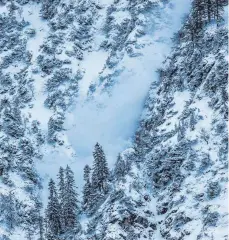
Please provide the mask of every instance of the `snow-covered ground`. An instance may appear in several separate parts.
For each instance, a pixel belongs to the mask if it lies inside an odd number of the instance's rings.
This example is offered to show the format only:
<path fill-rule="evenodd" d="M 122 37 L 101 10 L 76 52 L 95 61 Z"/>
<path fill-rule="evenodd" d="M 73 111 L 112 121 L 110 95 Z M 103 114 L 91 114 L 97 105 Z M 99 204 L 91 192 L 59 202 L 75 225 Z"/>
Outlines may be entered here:
<path fill-rule="evenodd" d="M 44 188 L 43 197 L 45 202 L 47 198 L 45 190 L 47 187 L 47 182 L 50 177 L 55 178 L 60 166 L 70 165 L 75 173 L 77 186 L 81 187 L 83 178 L 82 175 L 84 164 L 92 164 L 92 153 L 95 143 L 98 142 L 103 145 L 110 167 L 114 162 L 119 152 L 125 149 L 131 145 L 132 138 L 136 129 L 150 85 L 153 81 L 157 82 L 157 71 L 165 57 L 170 52 L 171 46 L 171 38 L 176 31 L 182 26 L 181 18 L 189 11 L 191 0 L 188 0 L 184 5 L 182 0 L 177 0 L 167 6 L 163 7 L 160 14 L 155 16 L 150 11 L 146 16 L 148 23 L 147 34 L 137 40 L 139 45 L 143 46 L 139 51 L 139 56 L 132 58 L 125 55 L 119 64 L 119 68 L 123 71 L 116 79 L 116 83 L 109 94 L 103 91 L 104 86 L 102 84 L 94 94 L 93 100 L 87 100 L 87 95 L 90 84 L 98 82 L 99 77 L 102 71 L 106 72 L 105 66 L 107 58 L 107 53 L 98 47 L 103 38 L 100 26 L 105 17 L 107 7 L 113 2 L 111 1 L 100 1 L 100 4 L 104 7 L 95 23 L 95 37 L 92 51 L 86 52 L 83 61 L 73 60 L 71 66 L 74 73 L 78 68 L 84 73 L 84 77 L 79 83 L 79 96 L 75 107 L 70 110 L 66 115 L 65 124 L 66 132 L 61 133 L 66 145 L 57 148 L 45 145 L 42 151 L 44 156 L 43 159 L 37 162 L 37 168 L 41 177 L 44 179 Z M 39 14 L 40 10 L 40 5 L 35 3 L 31 3 L 24 6 L 20 16 L 16 17 L 23 18 L 30 23 L 27 28 L 35 29 L 35 33 L 34 37 L 29 38 L 27 42 L 27 50 L 32 53 L 32 65 L 28 70 L 34 80 L 35 96 L 32 108 L 27 108 L 23 110 L 24 114 L 33 120 L 39 120 L 43 132 L 47 134 L 47 123 L 53 112 L 44 106 L 44 102 L 46 98 L 45 87 L 46 76 L 42 75 L 41 73 L 35 74 L 33 72 L 37 57 L 41 51 L 40 47 L 45 42 L 49 32 L 49 27 L 46 21 L 41 19 Z M 129 13 L 124 12 L 117 12 L 114 16 L 118 24 L 130 17 Z M 66 41 L 66 49 L 70 47 Z M 1 6 L 0 11 L 5 11 Z"/>
<path fill-rule="evenodd" d="M 219 133 L 205 136 L 222 125 L 213 125 L 223 111 L 214 109 L 211 105 L 214 99 L 204 94 L 206 85 L 202 84 L 193 95 L 189 88 L 185 90 L 170 89 L 172 97 L 156 92 L 159 81 L 157 69 L 162 66 L 169 69 L 171 58 L 167 58 L 165 65 L 163 61 L 169 54 L 173 45 L 172 40 L 173 34 L 182 26 L 182 18 L 190 9 L 191 1 L 175 0 L 163 5 L 159 0 L 150 0 L 158 3 L 159 7 L 135 16 L 134 28 L 127 32 L 128 36 L 120 41 L 120 51 L 115 44 L 118 29 L 132 19 L 135 8 L 128 10 L 128 0 L 117 1 L 115 6 L 110 7 L 114 0 L 98 0 L 96 13 L 93 19 L 91 31 L 93 37 L 86 42 L 82 41 L 82 46 L 78 47 L 80 40 L 70 40 L 71 30 L 69 26 L 60 30 L 52 31 L 50 22 L 41 19 L 40 12 L 41 5 L 36 3 L 28 3 L 15 12 L 18 21 L 24 20 L 29 23 L 23 30 L 21 38 L 26 44 L 27 49 L 31 54 L 27 64 L 15 61 L 2 70 L 3 74 L 10 73 L 11 76 L 25 70 L 31 84 L 33 100 L 22 107 L 22 117 L 26 127 L 31 124 L 33 120 L 37 120 L 42 134 L 47 138 L 50 128 L 50 118 L 59 114 L 64 117 L 64 129 L 60 131 L 56 126 L 58 138 L 52 145 L 47 142 L 40 147 L 29 127 L 25 134 L 26 138 L 36 145 L 36 157 L 41 152 L 44 157 L 35 161 L 37 171 L 43 182 L 43 188 L 41 194 L 42 201 L 46 207 L 48 196 L 48 182 L 51 177 L 55 179 L 60 166 L 70 165 L 75 174 L 76 184 L 79 188 L 79 194 L 83 184 L 83 169 L 86 164 L 92 165 L 93 159 L 92 154 L 95 143 L 99 142 L 103 147 L 110 167 L 112 167 L 119 153 L 126 149 L 130 156 L 133 150 L 132 140 L 141 118 L 143 136 L 138 132 L 140 140 L 135 142 L 144 153 L 144 144 L 149 145 L 146 155 L 132 163 L 132 168 L 123 181 L 114 181 L 112 187 L 114 191 L 122 190 L 127 198 L 137 202 L 150 193 L 150 200 L 133 210 L 140 216 L 146 210 L 152 211 L 149 217 L 150 222 L 161 225 L 154 233 L 157 240 L 162 239 L 162 226 L 168 219 L 170 212 L 158 213 L 159 200 L 162 195 L 164 200 L 174 203 L 179 202 L 183 196 L 186 202 L 178 206 L 180 212 L 185 212 L 193 221 L 186 224 L 187 228 L 192 234 L 185 239 L 199 239 L 198 234 L 202 231 L 203 223 L 200 214 L 206 202 L 210 203 L 209 211 L 217 212 L 223 217 L 219 219 L 219 229 L 212 228 L 209 233 L 217 239 L 224 239 L 226 222 L 225 217 L 228 210 L 226 204 L 226 190 L 216 199 L 205 199 L 196 205 L 196 195 L 205 193 L 209 183 L 214 180 L 222 186 L 226 180 L 224 166 L 219 151 L 224 150 L 220 145 L 221 137 Z M 188 108 L 191 120 L 186 122 L 185 139 L 193 143 L 192 149 L 200 155 L 200 160 L 195 163 L 196 173 L 187 174 L 187 168 L 181 168 L 181 172 L 186 176 L 178 193 L 169 199 L 168 189 L 164 188 L 158 194 L 150 178 L 147 165 L 157 154 L 157 143 L 152 147 L 154 143 L 154 136 L 162 138 L 159 148 L 169 151 L 180 142 L 178 134 L 182 135 L 183 115 Z M 8 195 L 13 191 L 17 198 L 28 206 L 34 205 L 29 195 L 25 190 L 29 182 L 21 178 L 17 171 L 9 171 L 9 178 L 13 183 L 12 187 L 5 185 L 0 175 L 0 194 Z M 48 95 L 58 90 L 62 93 L 71 92 L 71 88 L 67 88 L 79 73 L 83 75 L 79 82 L 79 93 L 73 100 L 64 96 L 72 104 L 66 111 L 57 104 L 49 108 L 44 105 Z M 56 66 L 49 72 L 43 71 L 36 58 L 42 53 L 46 61 L 54 59 L 60 60 L 63 72 L 71 69 L 70 77 L 60 86 L 48 89 L 47 81 L 51 79 L 56 70 Z M 111 193 L 102 205 L 98 208 L 98 212 L 104 212 L 102 218 L 108 221 L 110 217 L 107 210 L 112 208 L 111 214 L 118 215 L 119 201 L 109 202 L 112 197 Z M 42 50 L 43 43 L 52 48 L 55 37 L 65 40 L 55 50 L 53 55 Z M 214 52 L 208 54 L 202 59 L 205 66 L 217 65 L 218 55 Z M 181 49 L 177 50 L 178 60 L 174 61 L 177 68 L 186 69 L 182 67 L 186 57 L 183 53 L 182 44 Z M 118 224 L 108 224 L 108 236 L 115 238 L 119 230 Z M 200 175 L 201 167 L 208 155 L 209 164 L 215 162 L 211 170 Z M 157 114 L 164 106 L 165 99 L 168 107 L 159 117 L 162 122 L 149 130 L 157 118 Z M 214 36 L 218 30 L 216 25 L 210 23 L 206 28 L 206 34 Z M 19 229 L 15 229 L 12 236 L 13 240 L 25 239 L 24 233 Z M 102 28 L 109 15 L 111 21 L 112 31 Z M 80 221 L 85 230 L 87 224 L 91 219 L 82 215 Z M 0 15 L 10 11 L 10 7 L 0 6 Z M 4 62 L 4 58 L 9 52 L 0 54 L 0 63 Z M 159 162 L 157 168 L 163 167 L 164 162 L 163 155 Z M 225 8 L 224 19 L 227 24 L 228 8 Z M 0 226 L 0 237 L 5 233 L 4 226 Z M 173 73 L 168 78 L 171 82 L 176 81 Z M 176 236 L 176 231 L 171 227 L 169 234 Z M 221 53 L 227 58 L 226 49 L 220 49 Z M 192 116 L 198 118 L 197 122 L 192 123 Z M 0 139 L 6 136 L 3 130 L 0 134 Z M 82 55 L 82 60 L 77 54 L 75 47 Z M 171 101 L 171 108 L 167 103 L 167 96 Z M 177 77 L 189 76 L 182 73 Z M 218 66 L 211 72 L 220 70 Z M 167 138 L 166 134 L 176 134 Z M 95 88 L 95 93 L 91 89 L 92 84 Z M 97 228 L 102 224 L 98 221 Z M 106 39 L 108 44 L 103 44 Z M 195 66 L 195 60 L 191 65 Z M 7 98 L 11 95 L 7 92 Z M 150 234 L 147 229 L 145 233 Z"/>
<path fill-rule="evenodd" d="M 132 138 L 137 127 L 138 122 L 149 87 L 153 80 L 157 83 L 157 75 L 156 71 L 160 66 L 165 57 L 169 52 L 171 48 L 171 38 L 176 31 L 180 28 L 182 18 L 189 10 L 191 0 L 185 3 L 185 7 L 181 0 L 176 0 L 174 4 L 167 8 L 160 19 L 154 19 L 157 23 L 156 28 L 152 22 L 152 27 L 144 37 L 139 40 L 139 44 L 145 44 L 144 48 L 140 50 L 141 56 L 134 58 L 125 56 L 120 64 L 120 68 L 125 70 L 117 78 L 117 83 L 112 90 L 111 96 L 106 93 L 95 93 L 95 98 L 91 101 L 85 103 L 79 102 L 74 111 L 69 113 L 66 122 L 67 134 L 69 140 L 76 152 L 77 156 L 77 165 L 79 170 L 75 170 L 78 182 L 82 180 L 82 167 L 87 163 L 91 164 L 93 147 L 97 141 L 101 143 L 107 155 L 110 165 L 116 160 L 118 153 L 130 146 Z M 86 68 L 86 74 L 89 72 L 95 73 L 100 71 L 104 59 L 100 52 L 94 53 L 95 62 L 97 55 L 97 60 L 101 65 L 97 63 L 93 65 L 89 64 L 88 68 Z M 85 91 L 88 87 L 88 81 L 84 81 L 83 77 L 80 87 Z M 98 66 L 98 70 L 94 69 Z M 96 75 L 93 77 L 96 79 Z"/>

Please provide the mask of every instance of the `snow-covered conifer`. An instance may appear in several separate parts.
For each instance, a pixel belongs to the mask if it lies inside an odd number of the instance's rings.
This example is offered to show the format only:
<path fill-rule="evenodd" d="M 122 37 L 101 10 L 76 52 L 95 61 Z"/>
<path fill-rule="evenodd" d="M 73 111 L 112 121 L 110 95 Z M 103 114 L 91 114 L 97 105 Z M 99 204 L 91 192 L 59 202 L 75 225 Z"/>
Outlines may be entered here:
<path fill-rule="evenodd" d="M 78 200 L 78 195 L 76 191 L 75 181 L 74 178 L 74 174 L 70 167 L 68 165 L 65 170 L 65 193 L 63 202 L 63 208 L 65 223 L 65 229 L 66 231 L 70 230 L 75 230 L 75 228 L 79 226 L 79 224 L 77 218 L 78 213 L 79 209 Z"/>
<path fill-rule="evenodd" d="M 46 211 L 47 233 L 46 231 L 47 239 L 50 240 L 55 239 L 56 235 L 57 237 L 59 233 L 60 234 L 61 229 L 60 218 L 60 206 L 58 201 L 58 197 L 56 189 L 55 182 L 51 179 L 49 183 L 49 192 L 48 203 Z"/>
<path fill-rule="evenodd" d="M 94 160 L 93 164 L 92 181 L 93 189 L 105 193 L 107 190 L 107 182 L 109 174 L 109 171 L 107 161 L 102 146 L 98 143 L 96 143 L 95 148 L 93 154 Z"/>
<path fill-rule="evenodd" d="M 86 165 L 84 168 L 84 179 L 85 183 L 83 189 L 83 206 L 85 210 L 89 207 L 91 200 L 91 196 L 92 188 L 90 178 L 90 173 L 91 169 L 90 169 L 89 165 Z"/>
<path fill-rule="evenodd" d="M 61 230 L 64 231 L 65 225 L 64 226 L 65 222 L 65 218 L 64 218 L 65 216 L 63 206 L 64 206 L 65 192 L 65 187 L 64 174 L 64 170 L 61 166 L 59 169 L 58 178 L 59 182 L 58 183 L 58 192 L 60 207 L 60 214 L 61 226 Z"/>

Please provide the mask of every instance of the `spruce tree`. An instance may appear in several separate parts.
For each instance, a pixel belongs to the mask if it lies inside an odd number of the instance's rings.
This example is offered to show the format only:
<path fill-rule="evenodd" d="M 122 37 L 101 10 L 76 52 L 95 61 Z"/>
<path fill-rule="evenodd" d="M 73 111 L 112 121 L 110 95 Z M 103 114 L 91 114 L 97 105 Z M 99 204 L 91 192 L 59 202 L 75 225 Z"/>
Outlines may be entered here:
<path fill-rule="evenodd" d="M 222 20 L 223 22 L 223 17 L 224 7 L 228 4 L 228 0 L 193 0 L 191 13 L 185 24 L 185 28 L 190 36 L 192 41 L 195 42 L 196 39 L 198 39 L 198 35 L 206 24 L 213 20 L 217 21 L 216 22 L 218 26 Z"/>
<path fill-rule="evenodd" d="M 64 170 L 61 166 L 59 169 L 58 180 L 59 180 L 58 187 L 58 192 L 60 207 L 60 213 L 61 227 L 61 231 L 64 232 L 65 226 L 65 217 L 64 210 L 63 206 L 64 206 L 65 193 L 65 189 L 64 174 Z"/>
<path fill-rule="evenodd" d="M 85 183 L 83 189 L 83 206 L 84 210 L 86 210 L 90 207 L 91 197 L 92 188 L 90 178 L 90 172 L 91 170 L 89 166 L 87 164 L 84 168 L 84 179 Z"/>
<path fill-rule="evenodd" d="M 49 240 L 56 239 L 54 238 L 60 234 L 61 227 L 60 220 L 60 206 L 58 201 L 58 197 L 55 185 L 55 182 L 51 179 L 49 183 L 49 192 L 48 203 L 46 211 L 46 215 L 47 231 L 47 239 Z"/>
<path fill-rule="evenodd" d="M 93 189 L 98 190 L 100 191 L 98 192 L 106 193 L 107 189 L 107 182 L 109 174 L 109 171 L 107 162 L 104 151 L 103 152 L 102 146 L 98 143 L 96 143 L 95 148 L 93 153 L 94 161 L 93 165 L 92 182 Z"/>
<path fill-rule="evenodd" d="M 77 230 L 75 229 L 80 226 L 79 225 L 77 218 L 79 209 L 78 202 L 78 196 L 76 192 L 76 188 L 75 184 L 74 175 L 72 171 L 68 165 L 65 170 L 65 188 L 64 203 L 63 207 L 65 223 L 65 229 L 66 231 Z"/>
<path fill-rule="evenodd" d="M 84 177 L 83 175 L 84 179 L 85 182 L 90 181 L 90 177 L 91 167 L 90 169 L 89 165 L 85 165 L 84 170 Z"/>

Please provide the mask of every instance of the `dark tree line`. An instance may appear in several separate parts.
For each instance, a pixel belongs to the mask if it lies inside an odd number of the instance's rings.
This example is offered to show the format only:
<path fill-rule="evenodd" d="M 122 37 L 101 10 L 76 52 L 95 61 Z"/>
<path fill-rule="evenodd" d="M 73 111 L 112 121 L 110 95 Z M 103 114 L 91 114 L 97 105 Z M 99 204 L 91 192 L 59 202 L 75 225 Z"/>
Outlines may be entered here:
<path fill-rule="evenodd" d="M 95 146 L 93 154 L 94 159 L 92 170 L 87 164 L 84 169 L 84 178 L 85 184 L 83 190 L 83 208 L 85 212 L 89 214 L 94 212 L 93 211 L 97 205 L 104 197 L 107 194 L 108 190 L 108 186 L 109 170 L 107 160 L 104 152 L 102 147 L 98 142 Z"/>
<path fill-rule="evenodd" d="M 79 206 L 78 195 L 76 191 L 74 176 L 73 172 L 68 165 L 65 170 L 60 166 L 58 177 L 58 183 L 57 188 L 55 182 L 51 179 L 49 183 L 49 192 L 48 203 L 45 216 L 45 233 L 47 240 L 53 240 L 61 234 L 68 233 L 74 233 L 80 231 L 80 225 L 78 220 L 78 216 L 80 208 Z"/>
<path fill-rule="evenodd" d="M 183 29 L 178 33 L 181 38 L 186 35 L 187 32 L 189 36 L 192 41 L 194 41 L 198 35 L 198 34 L 203 28 L 203 27 L 212 22 L 216 22 L 218 26 L 219 25 L 223 18 L 224 7 L 227 6 L 228 2 L 227 0 L 194 0 L 192 3 L 192 8 L 191 13 L 188 17 Z"/>
<path fill-rule="evenodd" d="M 84 179 L 85 183 L 83 189 L 83 209 L 85 213 L 89 215 L 93 214 L 96 209 L 101 202 L 105 199 L 105 197 L 109 190 L 109 181 L 112 179 L 121 179 L 128 171 L 129 167 L 130 167 L 128 163 L 124 161 L 123 157 L 119 154 L 113 171 L 111 173 L 109 170 L 105 154 L 101 145 L 97 143 L 94 150 L 93 154 L 94 160 L 92 169 L 87 165 L 85 166 L 84 171 Z"/>
<path fill-rule="evenodd" d="M 111 173 L 109 169 L 106 157 L 103 148 L 98 142 L 94 147 L 93 156 L 94 159 L 92 169 L 87 164 L 84 169 L 84 181 L 82 206 L 80 206 L 76 189 L 73 172 L 68 165 L 65 170 L 61 166 L 57 177 L 58 183 L 56 184 L 53 179 L 50 179 L 49 186 L 49 193 L 48 202 L 45 214 L 44 225 L 41 218 L 41 235 L 44 235 L 46 240 L 53 240 L 58 238 L 56 237 L 66 234 L 74 234 L 80 231 L 79 215 L 82 211 L 88 215 L 92 215 L 104 200 L 109 190 L 109 181 L 111 177 L 118 179 L 122 177 L 126 174 L 126 164 L 121 155 L 118 156 L 115 166 L 114 171 Z M 39 240 L 43 240 L 42 236 Z"/>

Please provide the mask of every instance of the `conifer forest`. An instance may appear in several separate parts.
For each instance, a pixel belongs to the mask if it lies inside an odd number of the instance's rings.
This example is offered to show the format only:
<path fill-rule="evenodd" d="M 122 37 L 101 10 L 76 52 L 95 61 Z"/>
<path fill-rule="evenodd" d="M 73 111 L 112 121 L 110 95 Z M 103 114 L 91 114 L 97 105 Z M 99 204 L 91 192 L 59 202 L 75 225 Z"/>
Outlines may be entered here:
<path fill-rule="evenodd" d="M 228 240 L 228 40 L 228 0 L 0 0 L 0 240 Z"/>

